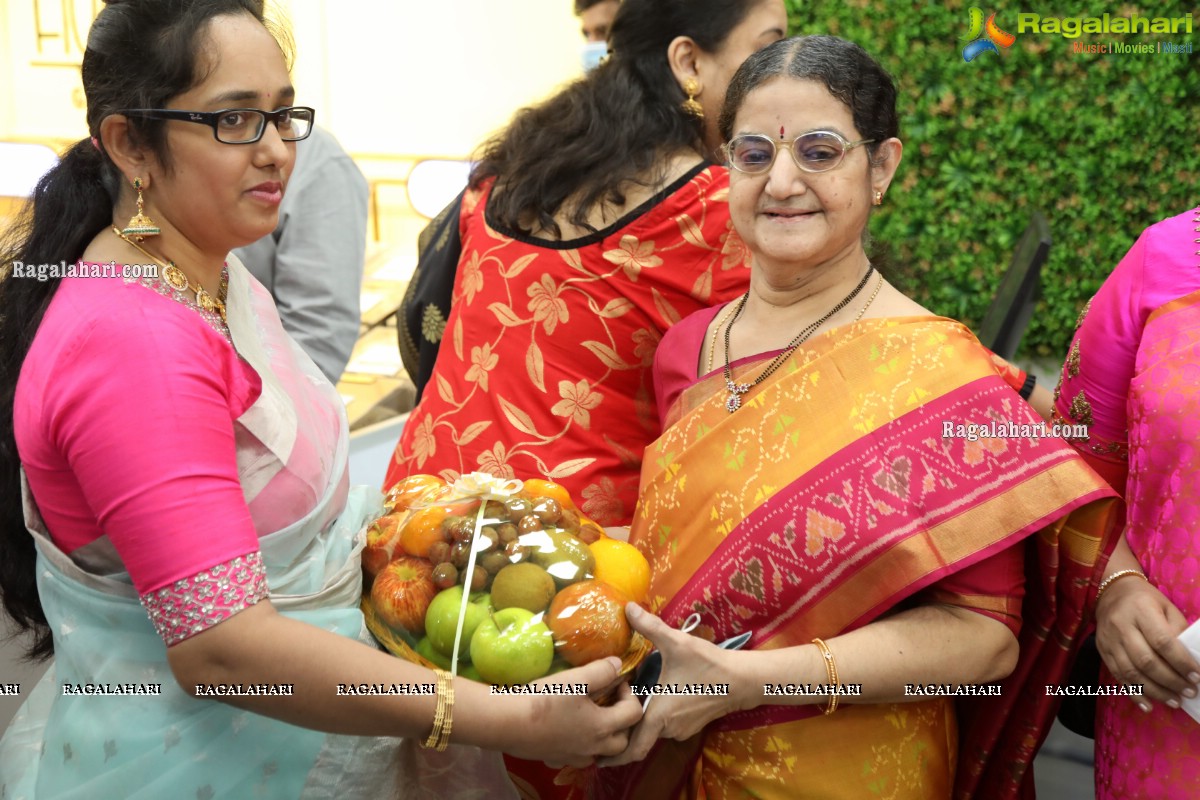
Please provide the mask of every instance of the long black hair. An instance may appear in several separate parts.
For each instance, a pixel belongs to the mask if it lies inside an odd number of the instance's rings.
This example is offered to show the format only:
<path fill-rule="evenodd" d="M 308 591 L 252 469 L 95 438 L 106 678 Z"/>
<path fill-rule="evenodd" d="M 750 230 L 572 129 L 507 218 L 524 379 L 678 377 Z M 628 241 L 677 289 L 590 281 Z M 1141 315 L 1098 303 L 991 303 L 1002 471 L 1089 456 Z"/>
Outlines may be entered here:
<path fill-rule="evenodd" d="M 716 53 L 730 34 L 762 0 L 623 0 L 609 35 L 610 55 L 602 64 L 543 104 L 518 111 L 508 128 L 486 143 L 470 179 L 473 187 L 490 177 L 498 179 L 487 208 L 490 216 L 505 228 L 529 235 L 534 227 L 562 235 L 554 217 L 569 199 L 569 222 L 580 228 L 595 230 L 587 221 L 588 211 L 601 202 L 625 203 L 623 188 L 631 184 L 649 185 L 661 156 L 689 147 L 704 153 L 702 123 L 681 108 L 685 99 L 667 60 L 668 45 L 678 36 L 690 36 L 705 52 Z"/>
<path fill-rule="evenodd" d="M 101 121 L 124 108 L 164 108 L 169 100 L 202 81 L 197 57 L 212 18 L 246 13 L 263 22 L 262 0 L 110 0 L 92 24 L 82 64 L 82 81 L 87 103 L 87 123 L 90 135 L 68 149 L 58 164 L 40 179 L 28 204 L 0 245 L 0 391 L 0 591 L 5 609 L 21 631 L 33 631 L 33 641 L 26 654 L 29 659 L 43 659 L 53 652 L 52 640 L 36 587 L 34 544 L 23 522 L 19 475 L 20 463 L 14 432 L 14 397 L 21 368 L 42 319 L 61 281 L 55 278 L 45 281 L 14 278 L 12 262 L 34 265 L 77 261 L 95 235 L 112 223 L 113 209 L 119 199 L 123 177 L 105 152 L 100 136 Z M 164 122 L 130 117 L 130 136 L 134 143 L 150 148 L 163 164 L 170 165 Z"/>

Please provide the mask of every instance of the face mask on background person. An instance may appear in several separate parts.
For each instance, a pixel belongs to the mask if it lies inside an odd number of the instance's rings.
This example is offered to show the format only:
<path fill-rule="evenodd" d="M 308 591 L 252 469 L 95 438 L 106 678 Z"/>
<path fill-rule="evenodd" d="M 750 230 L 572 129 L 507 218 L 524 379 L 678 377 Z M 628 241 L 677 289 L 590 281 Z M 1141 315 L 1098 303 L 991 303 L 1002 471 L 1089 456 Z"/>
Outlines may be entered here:
<path fill-rule="evenodd" d="M 581 49 L 581 60 L 584 71 L 586 72 L 596 68 L 607 54 L 607 44 L 603 41 L 598 41 L 594 42 L 586 42 Z"/>

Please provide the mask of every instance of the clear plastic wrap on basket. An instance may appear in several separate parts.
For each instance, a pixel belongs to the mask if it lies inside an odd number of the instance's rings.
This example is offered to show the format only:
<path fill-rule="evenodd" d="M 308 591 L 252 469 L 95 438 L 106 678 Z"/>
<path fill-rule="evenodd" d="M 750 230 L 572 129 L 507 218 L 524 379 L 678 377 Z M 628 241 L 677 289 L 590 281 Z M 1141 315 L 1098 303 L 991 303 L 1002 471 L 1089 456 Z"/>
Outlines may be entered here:
<path fill-rule="evenodd" d="M 601 527 L 581 515 L 563 486 L 544 480 L 505 480 L 474 472 L 449 485 L 434 476 L 412 475 L 390 489 L 386 501 L 389 513 L 369 525 L 363 557 L 364 581 L 363 609 L 369 629 L 391 653 L 415 662 L 443 668 L 479 681 L 500 684 L 525 683 L 608 656 L 622 657 L 624 672 L 632 671 L 650 650 L 649 644 L 628 626 L 624 611 L 626 601 L 645 601 L 650 568 L 634 546 L 607 537 Z"/>

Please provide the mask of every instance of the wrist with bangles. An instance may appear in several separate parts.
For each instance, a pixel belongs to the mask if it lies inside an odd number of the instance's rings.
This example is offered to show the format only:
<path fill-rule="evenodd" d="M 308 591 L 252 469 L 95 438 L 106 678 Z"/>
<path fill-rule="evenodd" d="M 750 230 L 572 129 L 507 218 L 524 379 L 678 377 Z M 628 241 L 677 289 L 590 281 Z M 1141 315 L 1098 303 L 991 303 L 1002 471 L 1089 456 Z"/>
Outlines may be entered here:
<path fill-rule="evenodd" d="M 1104 593 L 1113 583 L 1122 578 L 1136 576 L 1148 581 L 1146 575 L 1139 569 L 1131 568 L 1117 571 L 1106 578 L 1099 585 L 1094 603 L 1094 607 L 1098 607 L 1101 598 Z"/>
<path fill-rule="evenodd" d="M 822 640 L 815 637 L 811 642 L 817 646 L 824 661 L 827 674 L 827 685 L 832 687 L 828 703 L 823 712 L 826 716 L 833 714 L 838 705 L 838 692 L 841 686 L 834 657 L 828 645 Z"/>
<path fill-rule="evenodd" d="M 420 746 L 425 749 L 433 749 L 439 752 L 445 751 L 448 746 L 453 723 L 454 688 L 453 683 L 453 675 L 441 669 L 435 669 L 437 680 L 437 703 L 431 733 Z"/>

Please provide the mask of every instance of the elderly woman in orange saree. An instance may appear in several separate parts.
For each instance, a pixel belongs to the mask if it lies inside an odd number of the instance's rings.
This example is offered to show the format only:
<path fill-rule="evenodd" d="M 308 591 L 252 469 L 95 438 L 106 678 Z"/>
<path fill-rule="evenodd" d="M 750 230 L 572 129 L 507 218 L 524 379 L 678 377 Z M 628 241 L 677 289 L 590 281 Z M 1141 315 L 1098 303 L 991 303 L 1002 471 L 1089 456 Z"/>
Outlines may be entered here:
<path fill-rule="evenodd" d="M 960 323 L 931 315 L 888 284 L 871 266 L 862 245 L 870 207 L 882 201 L 900 160 L 893 82 L 860 47 L 835 37 L 802 37 L 773 44 L 746 62 L 732 82 L 720 124 L 732 173 L 729 208 L 752 257 L 751 289 L 740 301 L 689 317 L 666 334 L 655 359 L 655 386 L 666 433 L 647 450 L 631 539 L 652 561 L 651 614 L 629 606 L 630 622 L 657 645 L 663 657 L 662 687 L 727 687 L 727 695 L 653 696 L 625 754 L 612 760 L 603 781 L 615 797 L 887 798 L 1016 797 L 1031 784 L 1028 766 L 1053 716 L 1044 686 L 1062 676 L 1076 645 L 1099 546 L 1063 524 L 1072 511 L 1104 521 L 1113 514 L 1112 492 L 1063 441 L 1050 437 L 1039 419 L 999 375 L 988 353 Z M 752 632 L 747 651 L 734 652 L 709 643 Z M 697 637 L 674 630 L 698 615 Z"/>

